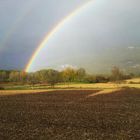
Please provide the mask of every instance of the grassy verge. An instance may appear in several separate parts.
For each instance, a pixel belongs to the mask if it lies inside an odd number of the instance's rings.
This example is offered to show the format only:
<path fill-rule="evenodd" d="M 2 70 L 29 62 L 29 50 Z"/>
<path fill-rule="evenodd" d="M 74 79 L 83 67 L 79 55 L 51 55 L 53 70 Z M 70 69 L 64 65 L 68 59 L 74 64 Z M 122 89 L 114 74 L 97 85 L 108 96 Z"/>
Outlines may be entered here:
<path fill-rule="evenodd" d="M 140 88 L 140 84 L 133 84 L 125 83 L 121 84 L 111 83 L 99 83 L 93 84 L 77 83 L 72 83 L 68 84 L 58 84 L 54 86 L 56 87 L 52 87 L 48 85 L 33 85 L 35 86 L 27 85 L 5 85 L 3 86 L 5 90 L 31 90 L 42 89 L 40 90 L 47 89 L 111 89 L 123 87 L 129 87 Z"/>

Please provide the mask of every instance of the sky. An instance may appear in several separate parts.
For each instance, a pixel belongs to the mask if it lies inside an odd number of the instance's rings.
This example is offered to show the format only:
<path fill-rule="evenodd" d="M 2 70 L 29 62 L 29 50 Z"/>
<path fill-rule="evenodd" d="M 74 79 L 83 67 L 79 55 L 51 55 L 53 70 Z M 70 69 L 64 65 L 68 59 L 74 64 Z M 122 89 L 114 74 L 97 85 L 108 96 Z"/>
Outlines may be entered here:
<path fill-rule="evenodd" d="M 79 10 L 79 12 L 65 23 L 49 40 L 40 51 L 30 67 L 30 71 L 35 71 L 40 69 L 51 68 L 60 69 L 67 66 L 79 67 L 83 67 L 90 72 L 100 73 L 107 72 L 111 69 L 112 66 L 119 66 L 125 71 L 133 71 L 140 70 L 140 0 L 118 0 L 114 1 L 110 0 L 93 0 L 93 2 L 83 10 Z M 64 18 L 69 15 L 80 6 L 88 2 L 89 0 L 26 0 L 1 0 L 0 3 L 0 69 L 24 69 L 36 49 L 40 44 L 45 36 Z"/>

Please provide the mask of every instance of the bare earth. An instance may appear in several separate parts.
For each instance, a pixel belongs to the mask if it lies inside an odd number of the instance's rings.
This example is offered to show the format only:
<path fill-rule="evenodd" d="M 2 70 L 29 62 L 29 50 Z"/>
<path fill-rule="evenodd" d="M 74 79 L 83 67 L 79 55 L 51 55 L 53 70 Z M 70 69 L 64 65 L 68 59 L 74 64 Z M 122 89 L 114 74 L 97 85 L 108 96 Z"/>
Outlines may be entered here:
<path fill-rule="evenodd" d="M 139 140 L 140 138 L 140 89 L 132 88 L 118 90 L 105 92 L 92 90 L 66 90 L 42 92 L 42 93 L 19 94 L 10 96 L 11 95 L 0 95 L 0 140 Z"/>

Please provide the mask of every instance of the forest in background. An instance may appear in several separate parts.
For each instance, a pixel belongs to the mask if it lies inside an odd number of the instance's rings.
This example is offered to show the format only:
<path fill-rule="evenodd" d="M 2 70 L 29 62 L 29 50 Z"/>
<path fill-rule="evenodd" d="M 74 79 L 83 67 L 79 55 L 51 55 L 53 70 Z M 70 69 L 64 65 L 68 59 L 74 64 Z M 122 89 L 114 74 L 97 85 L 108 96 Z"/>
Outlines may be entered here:
<path fill-rule="evenodd" d="M 118 67 L 113 67 L 109 75 L 101 74 L 96 75 L 92 74 L 88 74 L 84 68 L 75 69 L 69 67 L 61 71 L 56 70 L 52 69 L 47 69 L 41 70 L 34 72 L 28 73 L 23 71 L 11 70 L 0 70 L 0 82 L 3 83 L 12 83 L 31 84 L 31 85 L 38 84 L 47 84 L 53 86 L 58 83 L 73 83 L 71 82 L 80 83 L 100 83 L 115 82 L 119 82 L 124 80 L 129 79 L 136 77 L 137 76 L 132 73 L 127 74 L 122 72 Z"/>

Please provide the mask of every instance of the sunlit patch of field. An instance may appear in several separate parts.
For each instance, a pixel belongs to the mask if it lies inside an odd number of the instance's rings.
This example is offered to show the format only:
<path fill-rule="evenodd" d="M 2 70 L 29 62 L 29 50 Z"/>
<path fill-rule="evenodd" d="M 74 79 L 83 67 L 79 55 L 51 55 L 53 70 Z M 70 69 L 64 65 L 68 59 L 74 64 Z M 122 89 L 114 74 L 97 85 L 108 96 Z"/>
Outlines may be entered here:
<path fill-rule="evenodd" d="M 13 95 L 20 95 L 24 94 L 22 95 L 27 94 L 31 94 L 42 93 L 46 93 L 52 91 L 63 91 L 61 90 L 66 91 L 73 91 L 73 89 L 43 89 L 45 90 L 0 90 L 0 96 Z M 76 91 L 82 91 L 79 89 L 74 89 Z M 83 91 L 85 90 L 84 88 Z"/>
<path fill-rule="evenodd" d="M 89 89 L 102 89 L 100 90 L 109 89 L 116 89 L 125 87 L 129 87 L 140 88 L 140 84 L 131 84 L 123 83 L 119 84 L 113 83 L 96 83 L 94 84 L 72 84 L 66 85 L 68 84 L 62 85 L 57 85 L 56 88 L 77 88 L 81 89 L 79 88 L 83 89 L 81 88 L 86 89 L 86 88 Z"/>
<path fill-rule="evenodd" d="M 38 93 L 49 91 L 50 90 L 0 90 L 0 95 L 12 95 L 21 94 L 25 94 Z"/>
<path fill-rule="evenodd" d="M 140 84 L 122 84 L 121 87 L 125 87 L 136 88 L 140 88 Z"/>
<path fill-rule="evenodd" d="M 105 89 L 92 94 L 88 95 L 88 97 L 92 97 L 104 94 L 111 94 L 115 92 L 120 91 L 123 89 L 121 88 L 116 88 L 112 89 Z"/>
<path fill-rule="evenodd" d="M 29 85 L 9 85 L 4 89 L 6 90 L 0 90 L 0 95 L 7 95 L 24 94 L 37 93 L 49 91 L 54 90 L 73 90 L 71 89 L 80 90 L 88 89 L 101 90 L 99 91 L 110 93 L 112 91 L 114 91 L 125 87 L 134 88 L 140 88 L 140 84 L 131 84 L 127 82 L 128 83 L 124 83 L 116 84 L 118 83 L 113 83 L 109 82 L 111 83 L 102 83 L 86 84 L 73 83 L 67 84 L 69 83 L 63 84 L 59 84 L 55 85 L 55 87 L 54 88 L 50 86 L 46 85 L 37 85 L 33 86 Z"/>
<path fill-rule="evenodd" d="M 126 83 L 131 84 L 140 84 L 140 78 L 135 78 L 127 80 L 126 79 Z"/>
<path fill-rule="evenodd" d="M 55 87 L 60 88 L 83 88 L 96 89 L 108 89 L 117 88 L 117 84 L 111 83 L 97 83 L 93 84 L 68 84 L 70 85 L 66 84 L 62 85 L 58 85 Z"/>

